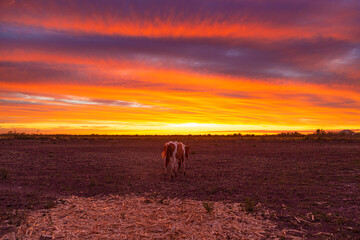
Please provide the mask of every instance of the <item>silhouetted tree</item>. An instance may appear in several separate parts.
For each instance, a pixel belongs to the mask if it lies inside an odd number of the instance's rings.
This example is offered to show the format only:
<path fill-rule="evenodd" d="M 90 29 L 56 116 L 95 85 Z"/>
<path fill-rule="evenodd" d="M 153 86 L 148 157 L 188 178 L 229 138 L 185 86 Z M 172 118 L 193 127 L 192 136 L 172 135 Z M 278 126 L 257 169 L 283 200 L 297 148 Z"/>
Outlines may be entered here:
<path fill-rule="evenodd" d="M 317 135 L 325 135 L 326 134 L 325 130 L 321 129 L 317 129 L 315 133 Z"/>

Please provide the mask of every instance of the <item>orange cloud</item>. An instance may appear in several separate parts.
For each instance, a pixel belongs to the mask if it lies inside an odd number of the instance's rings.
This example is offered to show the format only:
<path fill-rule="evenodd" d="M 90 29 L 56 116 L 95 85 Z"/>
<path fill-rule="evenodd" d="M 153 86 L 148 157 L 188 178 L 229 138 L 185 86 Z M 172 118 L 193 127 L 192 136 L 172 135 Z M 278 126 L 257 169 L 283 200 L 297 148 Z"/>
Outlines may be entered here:
<path fill-rule="evenodd" d="M 353 39 L 354 26 L 346 23 L 356 18 L 357 14 L 356 7 L 344 4 L 334 4 L 333 8 L 326 7 L 326 3 L 314 4 L 313 9 L 305 3 L 303 7 L 299 2 L 299 8 L 307 13 L 299 14 L 300 10 L 290 4 L 281 8 L 276 7 L 285 3 L 274 2 L 265 12 L 260 3 L 218 3 L 214 1 L 214 7 L 196 1 L 192 2 L 193 8 L 184 7 L 184 3 L 173 1 L 173 6 L 167 4 L 155 3 L 150 4 L 145 1 L 141 4 L 127 2 L 110 4 L 105 2 L 99 6 L 88 1 L 76 3 L 70 2 L 52 2 L 32 1 L 31 3 L 17 2 L 13 4 L 4 4 L 1 13 L 1 21 L 13 24 L 41 27 L 52 30 L 67 31 L 79 34 L 86 33 L 132 36 L 186 38 L 248 38 L 273 40 L 297 38 L 310 38 L 319 36 L 329 38 Z M 283 15 L 283 21 L 276 21 Z"/>
<path fill-rule="evenodd" d="M 311 26 L 303 27 L 295 27 L 273 26 L 262 23 L 236 23 L 236 20 L 227 22 L 220 22 L 194 19 L 190 22 L 184 22 L 178 23 L 158 21 L 146 22 L 135 21 L 131 20 L 127 21 L 118 21 L 115 19 L 104 21 L 100 19 L 85 20 L 77 18 L 64 18 L 62 19 L 50 17 L 46 19 L 25 18 L 10 16 L 5 19 L 8 22 L 30 26 L 43 27 L 47 29 L 51 29 L 61 31 L 67 31 L 81 33 L 87 33 L 113 35 L 154 37 L 193 38 L 213 37 L 234 39 L 239 38 L 246 38 L 274 40 L 297 38 L 309 38 L 317 36 L 332 38 L 346 39 L 351 38 L 350 29 L 336 29 L 331 25 L 319 29 Z M 112 22 L 112 24 L 107 23 Z"/>
<path fill-rule="evenodd" d="M 325 87 L 312 84 L 304 85 L 275 84 L 243 79 L 228 78 L 221 76 L 209 76 L 170 70 L 148 69 L 140 69 L 134 74 L 145 82 L 160 82 L 195 90 L 189 91 L 178 89 L 149 89 L 78 85 L 49 83 L 45 85 L 40 85 L 31 83 L 25 84 L 6 83 L 2 84 L 1 91 L 9 93 L 17 93 L 25 90 L 30 97 L 24 98 L 24 94 L 13 97 L 7 97 L 6 105 L 1 106 L 0 111 L 9 113 L 16 120 L 12 124 L 19 124 L 23 127 L 35 125 L 40 129 L 39 123 L 44 123 L 44 127 L 55 122 L 64 127 L 88 126 L 88 131 L 99 131 L 94 126 L 112 126 L 118 124 L 124 128 L 135 125 L 146 127 L 142 130 L 160 128 L 165 132 L 179 131 L 177 124 L 193 131 L 202 131 L 215 130 L 243 127 L 271 129 L 298 128 L 306 129 L 322 126 L 329 128 L 354 127 L 360 119 L 354 116 L 360 116 L 359 112 L 360 95 L 356 92 Z M 138 103 L 136 107 L 129 105 L 113 105 L 114 101 Z M 196 123 L 198 128 L 191 127 L 188 123 Z M 50 96 L 47 89 L 53 89 Z M 23 115 L 28 116 L 24 122 Z M 78 128 L 83 131 L 85 127 Z M 237 95 L 240 91 L 241 96 Z"/>
<path fill-rule="evenodd" d="M 282 1 L 245 1 L 192 1 L 191 8 L 181 0 L 165 4 L 151 4 L 147 1 L 104 1 L 100 4 L 89 1 L 34 1 L 8 1 L 0 7 L 0 26 L 3 30 L 0 41 L 0 133 L 16 129 L 31 132 L 39 130 L 49 133 L 147 133 L 154 134 L 228 132 L 244 130 L 283 130 L 359 128 L 360 117 L 359 70 L 359 31 L 356 22 L 356 8 L 347 2 L 305 1 L 286 4 Z"/>

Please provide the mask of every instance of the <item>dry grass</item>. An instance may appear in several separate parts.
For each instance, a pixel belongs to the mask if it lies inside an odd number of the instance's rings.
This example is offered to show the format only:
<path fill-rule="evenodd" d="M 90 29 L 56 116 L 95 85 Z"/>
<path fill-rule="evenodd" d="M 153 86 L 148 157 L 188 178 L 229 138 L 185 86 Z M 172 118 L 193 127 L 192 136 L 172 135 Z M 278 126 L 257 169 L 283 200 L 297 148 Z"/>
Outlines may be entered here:
<path fill-rule="evenodd" d="M 202 201 L 173 199 L 160 199 L 132 196 L 111 196 L 94 198 L 72 197 L 61 200 L 55 208 L 44 210 L 35 211 L 29 214 L 26 223 L 17 228 L 15 232 L 5 235 L 2 239 L 37 239 L 41 238 L 70 239 L 168 239 L 278 239 L 283 237 L 283 233 L 276 229 L 276 225 L 272 222 L 246 213 L 240 204 L 213 202 L 213 209 L 210 214 L 205 210 Z"/>

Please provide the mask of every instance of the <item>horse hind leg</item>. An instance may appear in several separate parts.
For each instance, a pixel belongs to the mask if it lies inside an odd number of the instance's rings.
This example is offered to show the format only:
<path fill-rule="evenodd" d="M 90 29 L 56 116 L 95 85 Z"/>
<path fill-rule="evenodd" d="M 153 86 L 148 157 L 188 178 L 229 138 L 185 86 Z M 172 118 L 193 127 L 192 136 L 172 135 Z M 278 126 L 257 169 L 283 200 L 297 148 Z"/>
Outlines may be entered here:
<path fill-rule="evenodd" d="M 185 170 L 185 162 L 183 158 L 180 158 L 178 162 L 178 167 L 184 175 L 186 175 Z"/>
<path fill-rule="evenodd" d="M 164 169 L 163 178 L 166 179 L 168 170 L 168 169 L 165 165 Z"/>
<path fill-rule="evenodd" d="M 167 168 L 165 167 L 164 169 L 163 178 L 166 179 L 167 173 Z"/>
<path fill-rule="evenodd" d="M 172 169 L 172 173 L 173 177 L 177 177 L 177 167 L 175 163 Z"/>
<path fill-rule="evenodd" d="M 172 180 L 175 176 L 176 178 L 176 175 L 175 168 L 172 168 L 171 171 L 171 178 Z"/>
<path fill-rule="evenodd" d="M 175 154 L 173 155 L 172 164 L 172 168 L 173 176 L 176 177 L 177 175 L 178 168 L 177 163 L 177 159 Z"/>
<path fill-rule="evenodd" d="M 170 162 L 167 158 L 164 162 L 164 179 L 167 179 L 165 178 L 172 173 L 170 171 L 170 174 L 169 173 L 169 162 Z"/>

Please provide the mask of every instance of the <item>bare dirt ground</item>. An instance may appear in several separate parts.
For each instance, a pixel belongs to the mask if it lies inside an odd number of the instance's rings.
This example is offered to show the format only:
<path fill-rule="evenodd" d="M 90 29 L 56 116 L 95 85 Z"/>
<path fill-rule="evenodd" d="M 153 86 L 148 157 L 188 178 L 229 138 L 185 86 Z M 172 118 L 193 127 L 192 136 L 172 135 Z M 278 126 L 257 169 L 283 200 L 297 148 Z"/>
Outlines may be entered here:
<path fill-rule="evenodd" d="M 252 212 L 252 205 L 259 203 L 251 214 L 255 214 L 259 206 L 270 211 L 269 218 L 277 223 L 280 228 L 288 228 L 296 230 L 293 234 L 311 239 L 357 239 L 360 235 L 360 141 L 309 141 L 245 140 L 240 137 L 185 137 L 176 138 L 191 147 L 191 153 L 187 162 L 187 175 L 178 177 L 174 180 L 164 180 L 162 176 L 163 170 L 163 162 L 160 156 L 164 142 L 175 139 L 175 137 L 130 137 L 82 139 L 70 138 L 26 140 L 0 140 L 0 237 L 10 231 L 26 218 L 26 212 L 35 209 L 50 208 L 54 207 L 56 198 L 74 195 L 84 197 L 110 194 L 119 195 L 134 193 L 138 195 L 151 194 L 160 198 L 165 197 L 206 201 L 246 202 L 249 207 L 247 211 Z"/>

